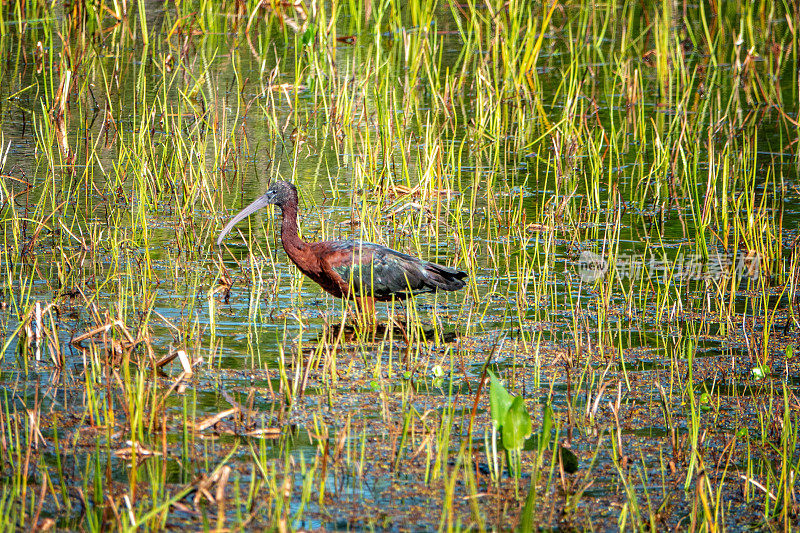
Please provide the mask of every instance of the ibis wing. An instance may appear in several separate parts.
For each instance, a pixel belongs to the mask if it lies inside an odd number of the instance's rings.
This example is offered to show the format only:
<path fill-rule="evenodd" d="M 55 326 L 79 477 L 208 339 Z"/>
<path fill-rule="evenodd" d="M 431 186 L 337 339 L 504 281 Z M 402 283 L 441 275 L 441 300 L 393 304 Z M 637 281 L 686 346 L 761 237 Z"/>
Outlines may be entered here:
<path fill-rule="evenodd" d="M 335 255 L 335 259 L 331 261 L 331 267 L 354 292 L 358 296 L 368 296 L 380 300 L 390 300 L 393 296 L 399 299 L 404 299 L 411 295 L 435 291 L 439 289 L 448 290 L 458 290 L 466 284 L 462 279 L 467 275 L 457 270 L 418 259 L 406 254 L 376 244 L 353 241 L 340 241 L 331 250 Z"/>

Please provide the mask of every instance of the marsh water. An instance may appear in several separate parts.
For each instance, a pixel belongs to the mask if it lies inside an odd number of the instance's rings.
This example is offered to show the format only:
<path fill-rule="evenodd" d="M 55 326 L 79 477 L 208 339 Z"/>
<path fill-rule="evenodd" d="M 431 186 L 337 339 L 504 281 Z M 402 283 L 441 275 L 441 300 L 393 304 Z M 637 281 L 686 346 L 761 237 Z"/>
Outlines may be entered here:
<path fill-rule="evenodd" d="M 316 4 L 265 8 L 141 2 L 119 21 L 105 11 L 28 8 L 25 16 L 3 5 L 2 68 L 2 306 L 0 506 L 7 524 L 29 528 L 50 518 L 57 528 L 204 527 L 365 529 L 515 528 L 537 483 L 539 528 L 687 527 L 703 520 L 723 528 L 775 527 L 796 515 L 797 419 L 796 296 L 800 203 L 797 180 L 798 98 L 796 13 L 711 12 L 709 6 L 672 7 L 626 6 L 618 19 L 608 7 L 564 6 L 550 15 L 533 64 L 525 63 L 535 44 L 515 22 L 516 7 L 541 26 L 549 12 L 541 7 L 413 3 L 409 6 Z M 468 271 L 471 283 L 463 291 L 377 305 L 376 326 L 357 322 L 350 304 L 331 297 L 297 271 L 279 245 L 279 211 L 266 209 L 238 225 L 219 248 L 213 242 L 226 221 L 278 179 L 292 180 L 300 190 L 302 235 L 308 240 L 359 238 Z M 559 442 L 576 453 L 580 468 L 556 481 L 529 451 L 520 480 L 509 470 L 491 471 L 491 415 L 484 367 L 500 375 L 511 393 L 522 396 L 538 429 L 545 405 L 553 406 Z M 716 512 L 697 512 L 706 484 Z"/>

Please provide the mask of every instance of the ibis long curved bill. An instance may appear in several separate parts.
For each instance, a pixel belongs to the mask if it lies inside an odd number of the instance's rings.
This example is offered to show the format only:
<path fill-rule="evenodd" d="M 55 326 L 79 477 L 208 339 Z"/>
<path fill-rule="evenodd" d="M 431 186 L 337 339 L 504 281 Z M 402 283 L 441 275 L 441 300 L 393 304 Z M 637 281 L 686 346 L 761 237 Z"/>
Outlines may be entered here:
<path fill-rule="evenodd" d="M 217 239 L 216 244 L 220 246 L 224 238 L 232 229 L 237 223 L 246 218 L 253 213 L 269 205 L 274 204 L 275 195 L 273 191 L 269 191 L 255 200 L 236 215 L 229 222 L 222 230 Z"/>

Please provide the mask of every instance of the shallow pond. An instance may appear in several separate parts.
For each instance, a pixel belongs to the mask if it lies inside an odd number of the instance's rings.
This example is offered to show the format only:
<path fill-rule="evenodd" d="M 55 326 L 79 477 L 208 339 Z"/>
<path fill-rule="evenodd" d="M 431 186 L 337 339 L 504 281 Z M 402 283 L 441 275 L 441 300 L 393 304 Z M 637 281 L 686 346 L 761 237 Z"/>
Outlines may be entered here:
<path fill-rule="evenodd" d="M 797 525 L 798 409 L 799 216 L 798 157 L 797 9 L 780 4 L 672 5 L 544 6 L 413 2 L 402 8 L 390 2 L 289 4 L 144 2 L 136 6 L 2 7 L 2 187 L 0 415 L 0 523 L 5 528 L 106 528 L 463 529 L 791 528 Z M 359 321 L 352 303 L 335 299 L 300 273 L 280 246 L 278 209 L 265 209 L 237 225 L 218 248 L 215 239 L 227 220 L 279 179 L 294 181 L 300 191 L 301 231 L 306 240 L 363 239 L 463 270 L 470 276 L 466 289 L 377 305 L 375 324 Z M 488 370 L 496 374 L 533 420 L 517 471 L 490 401 Z M 562 448 L 573 451 L 578 469 L 566 468 Z"/>

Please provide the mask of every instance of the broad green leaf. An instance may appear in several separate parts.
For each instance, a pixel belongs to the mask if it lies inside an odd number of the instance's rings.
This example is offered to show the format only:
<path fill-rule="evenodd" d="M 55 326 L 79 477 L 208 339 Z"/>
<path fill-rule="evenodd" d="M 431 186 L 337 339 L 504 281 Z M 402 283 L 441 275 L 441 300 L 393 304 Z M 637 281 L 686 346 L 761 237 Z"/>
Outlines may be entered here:
<path fill-rule="evenodd" d="M 310 44 L 312 44 L 315 38 L 316 31 L 316 27 L 311 23 L 303 34 L 301 38 L 301 42 L 303 46 L 307 46 Z"/>
<path fill-rule="evenodd" d="M 553 423 L 553 410 L 549 403 L 543 407 L 543 417 L 542 426 L 539 434 L 538 447 L 539 453 L 548 448 L 551 438 L 551 434 Z"/>
<path fill-rule="evenodd" d="M 705 411 L 707 411 L 711 409 L 711 396 L 709 393 L 705 392 L 701 394 L 700 399 L 700 408 Z"/>
<path fill-rule="evenodd" d="M 495 430 L 500 430 L 502 426 L 509 408 L 513 402 L 513 398 L 502 385 L 500 381 L 491 370 L 487 370 L 490 377 L 490 402 L 491 414 Z"/>
<path fill-rule="evenodd" d="M 520 450 L 524 445 L 527 438 L 531 435 L 532 427 L 532 423 L 524 402 L 522 398 L 518 396 L 513 399 L 511 406 L 508 410 L 502 428 L 503 447 L 509 450 Z"/>

